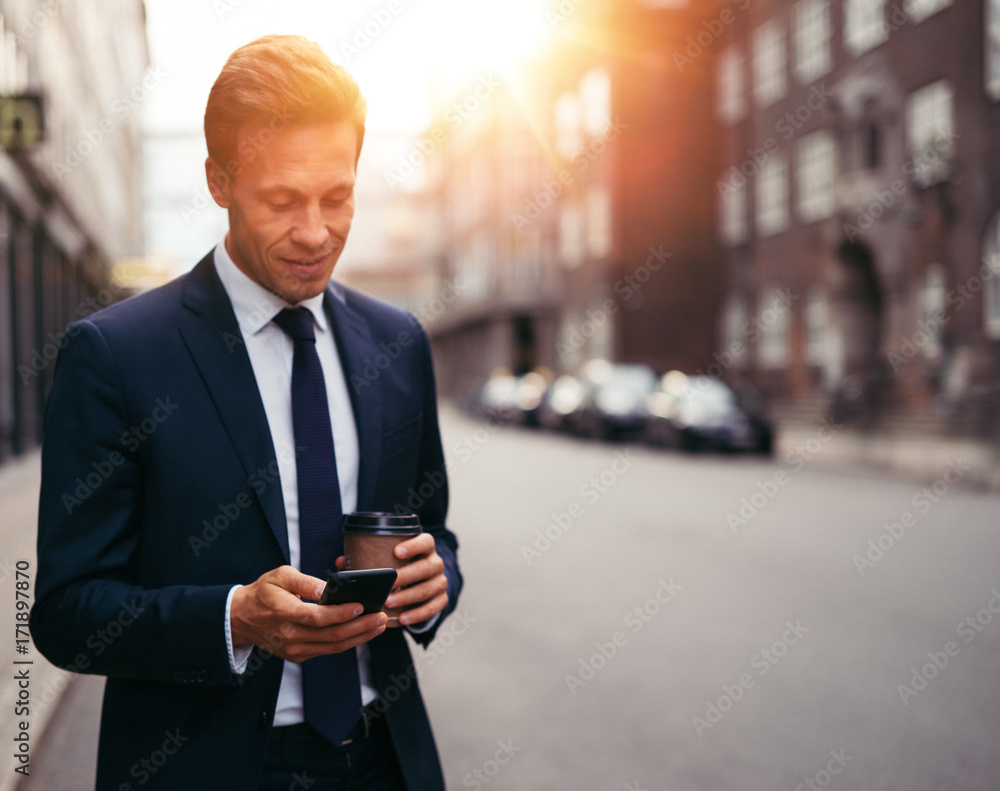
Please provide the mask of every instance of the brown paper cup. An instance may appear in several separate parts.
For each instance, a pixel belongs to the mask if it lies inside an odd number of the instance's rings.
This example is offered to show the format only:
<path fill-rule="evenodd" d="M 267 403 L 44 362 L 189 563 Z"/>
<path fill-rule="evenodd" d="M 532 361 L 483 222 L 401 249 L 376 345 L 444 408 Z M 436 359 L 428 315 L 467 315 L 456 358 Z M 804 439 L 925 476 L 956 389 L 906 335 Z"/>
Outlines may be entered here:
<path fill-rule="evenodd" d="M 399 569 L 410 561 L 402 561 L 393 554 L 396 545 L 423 532 L 418 517 L 413 514 L 399 514 L 384 512 L 356 512 L 345 515 L 343 528 L 346 568 L 352 570 L 383 568 Z M 384 608 L 390 627 L 399 627 L 399 615 L 405 608 Z"/>

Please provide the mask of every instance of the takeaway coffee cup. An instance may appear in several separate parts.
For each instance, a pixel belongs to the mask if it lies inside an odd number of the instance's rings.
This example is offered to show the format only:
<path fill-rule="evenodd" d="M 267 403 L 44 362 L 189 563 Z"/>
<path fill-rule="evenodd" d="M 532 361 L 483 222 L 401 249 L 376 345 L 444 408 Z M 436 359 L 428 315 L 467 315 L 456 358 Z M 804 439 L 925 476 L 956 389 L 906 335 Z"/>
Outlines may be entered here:
<path fill-rule="evenodd" d="M 399 569 L 410 560 L 401 560 L 394 555 L 394 548 L 399 543 L 422 533 L 419 517 L 413 514 L 400 514 L 385 512 L 357 512 L 345 515 L 343 526 L 346 568 L 352 570 L 383 568 Z M 399 615 L 404 608 L 385 608 L 389 627 L 399 626 Z"/>

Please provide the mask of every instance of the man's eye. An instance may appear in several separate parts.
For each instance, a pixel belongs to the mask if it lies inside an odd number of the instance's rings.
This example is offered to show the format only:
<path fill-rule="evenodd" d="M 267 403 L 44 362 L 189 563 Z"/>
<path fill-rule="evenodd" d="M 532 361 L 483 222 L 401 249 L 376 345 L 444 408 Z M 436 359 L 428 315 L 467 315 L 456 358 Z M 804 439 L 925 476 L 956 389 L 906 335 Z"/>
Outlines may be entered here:
<path fill-rule="evenodd" d="M 277 211 L 281 211 L 286 210 L 292 208 L 294 204 L 290 202 L 269 202 L 269 207 L 273 210 Z"/>

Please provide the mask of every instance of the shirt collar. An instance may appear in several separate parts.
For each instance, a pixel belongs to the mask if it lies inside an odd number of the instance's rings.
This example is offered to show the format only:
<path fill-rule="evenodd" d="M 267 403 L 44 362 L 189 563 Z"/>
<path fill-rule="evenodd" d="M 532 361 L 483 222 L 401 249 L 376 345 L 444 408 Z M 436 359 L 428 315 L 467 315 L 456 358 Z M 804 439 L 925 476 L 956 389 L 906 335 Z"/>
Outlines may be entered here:
<path fill-rule="evenodd" d="M 214 262 L 217 273 L 231 301 L 237 321 L 242 331 L 254 335 L 267 326 L 281 310 L 292 306 L 280 297 L 269 291 L 253 280 L 236 265 L 227 251 L 224 238 L 217 245 L 214 251 Z M 311 312 L 320 331 L 326 332 L 328 328 L 327 316 L 323 308 L 325 292 L 300 302 L 298 306 L 307 308 Z"/>

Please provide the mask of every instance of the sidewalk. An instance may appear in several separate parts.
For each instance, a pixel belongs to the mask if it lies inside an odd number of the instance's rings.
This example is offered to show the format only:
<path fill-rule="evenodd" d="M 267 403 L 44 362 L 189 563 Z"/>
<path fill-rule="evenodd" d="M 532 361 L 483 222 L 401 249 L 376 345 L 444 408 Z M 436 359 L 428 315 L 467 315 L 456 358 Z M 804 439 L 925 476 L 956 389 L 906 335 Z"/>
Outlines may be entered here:
<path fill-rule="evenodd" d="M 968 438 L 884 432 L 870 432 L 820 421 L 808 422 L 789 420 L 778 425 L 774 460 L 800 468 L 804 466 L 857 472 L 866 471 L 907 479 L 925 485 L 934 483 L 952 468 L 961 471 L 962 486 L 991 491 L 1000 491 L 1000 447 Z"/>
<path fill-rule="evenodd" d="M 37 451 L 7 462 L 0 467 L 0 539 L 3 549 L 0 565 L 0 596 L 4 602 L 1 626 L 5 635 L 4 672 L 0 674 L 0 704 L 8 714 L 0 720 L 0 740 L 9 747 L 0 763 L 0 791 L 11 791 L 23 776 L 14 770 L 20 766 L 14 736 L 22 731 L 21 723 L 27 723 L 29 766 L 28 771 L 34 775 L 41 759 L 43 737 L 72 676 L 48 663 L 29 642 L 26 653 L 18 652 L 16 638 L 24 634 L 26 623 L 17 620 L 17 603 L 26 599 L 18 595 L 17 582 L 27 582 L 28 601 L 34 601 L 38 494 L 40 475 L 40 455 Z M 27 672 L 25 685 L 20 685 L 14 674 Z M 44 788 L 29 778 L 27 788 Z M 23 713 L 24 695 L 27 703 L 27 713 Z M 24 630 L 18 635 L 17 624 Z"/>

